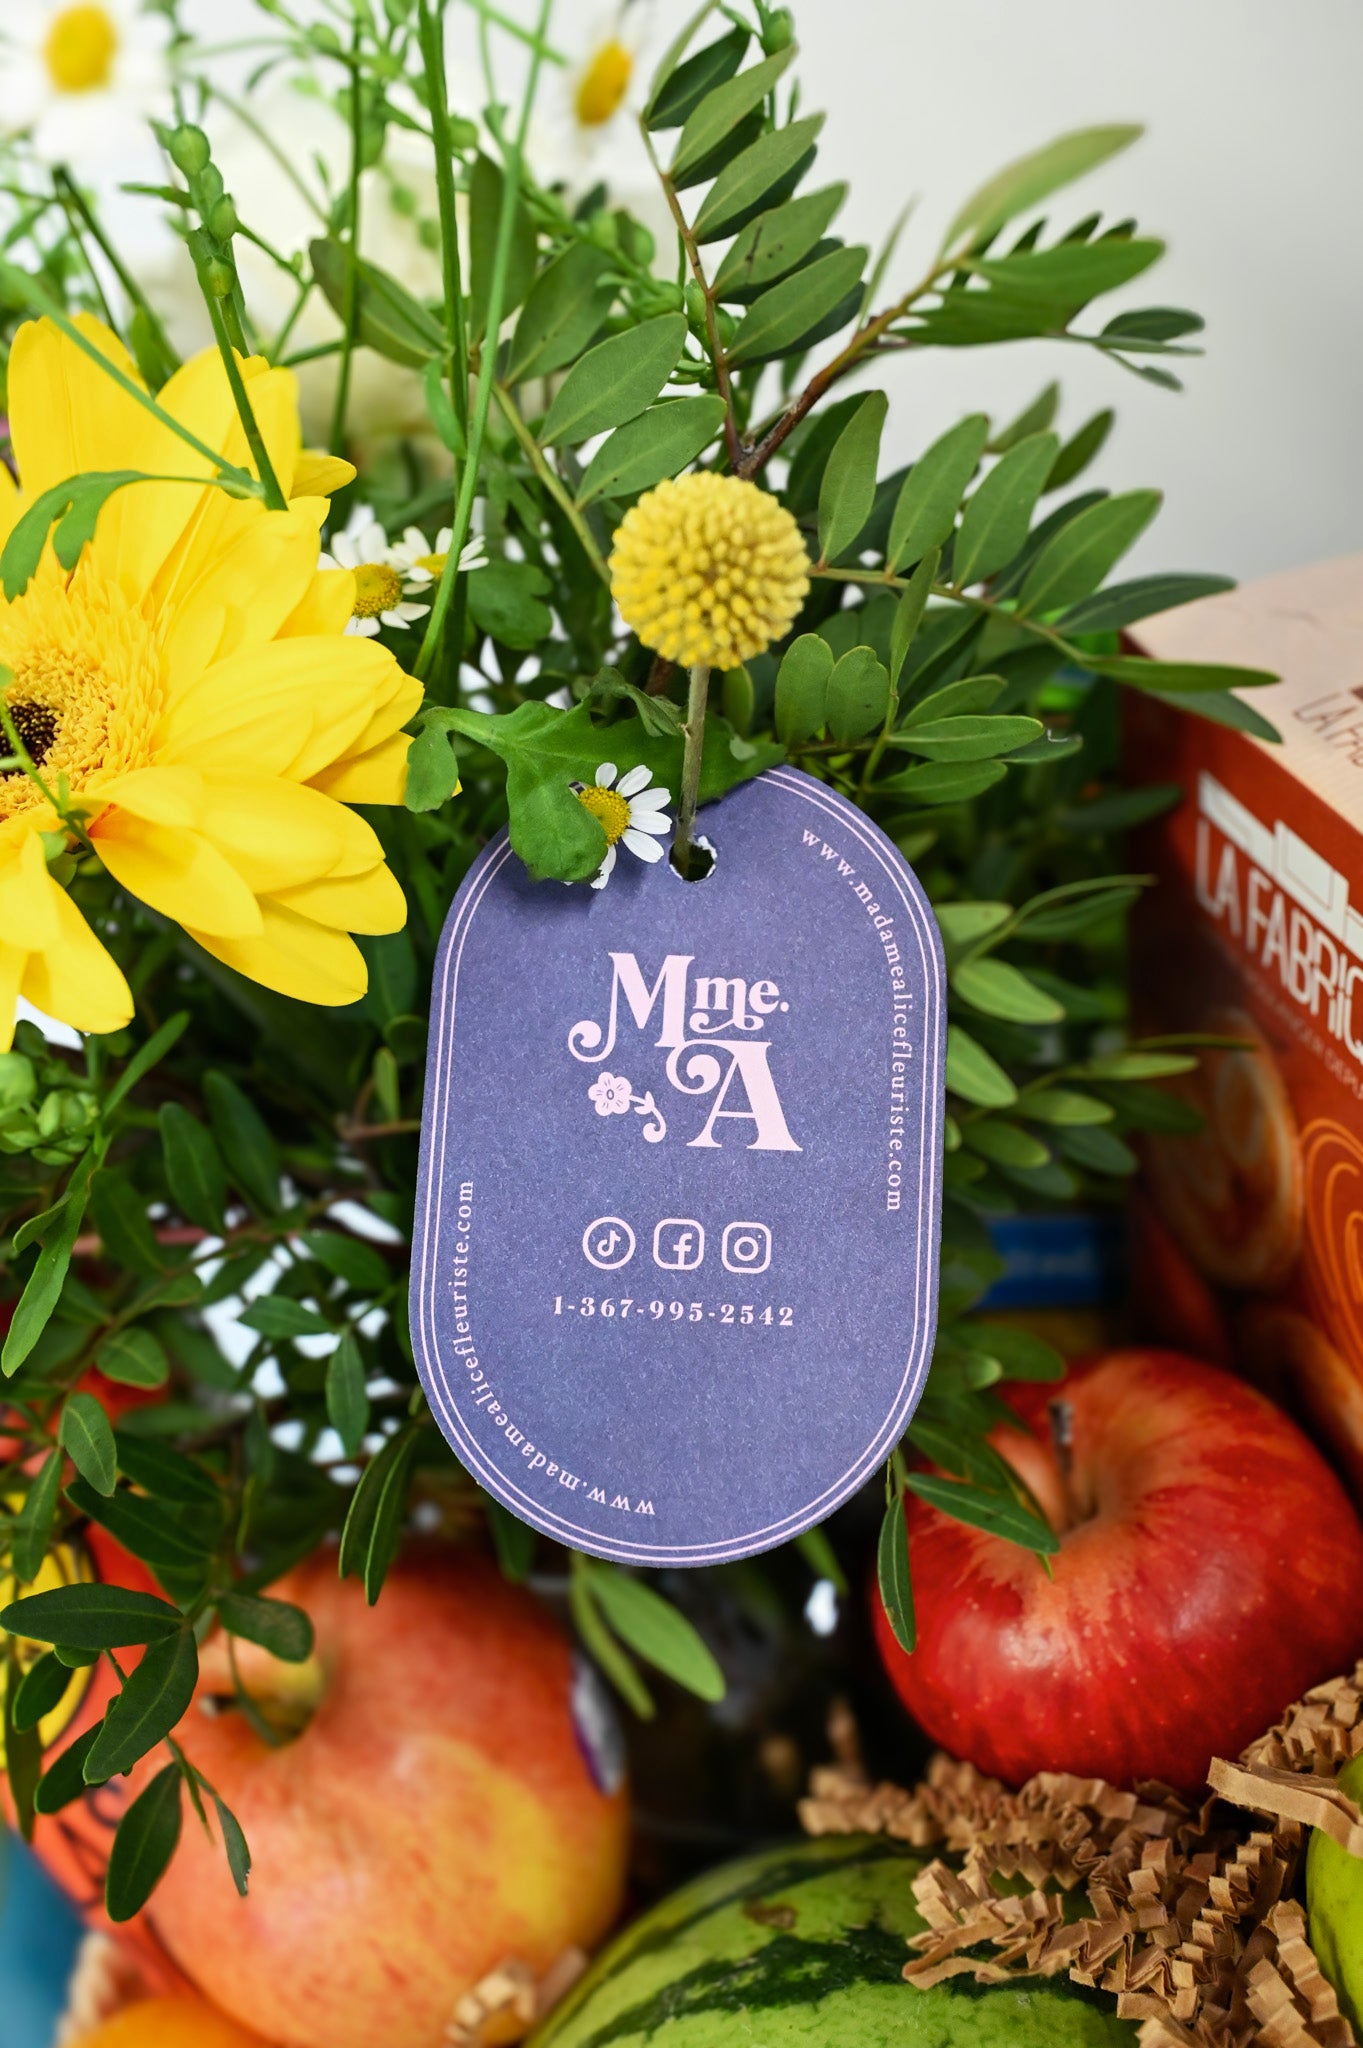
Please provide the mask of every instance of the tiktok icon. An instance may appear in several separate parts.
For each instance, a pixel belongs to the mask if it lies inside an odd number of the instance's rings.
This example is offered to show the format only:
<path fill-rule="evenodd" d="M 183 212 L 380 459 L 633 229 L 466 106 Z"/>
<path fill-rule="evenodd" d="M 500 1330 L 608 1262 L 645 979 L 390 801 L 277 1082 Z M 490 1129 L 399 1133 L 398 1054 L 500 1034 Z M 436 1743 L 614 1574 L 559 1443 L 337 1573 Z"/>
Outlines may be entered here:
<path fill-rule="evenodd" d="M 628 1223 L 617 1217 L 607 1216 L 592 1221 L 584 1232 L 582 1242 L 585 1255 L 593 1266 L 604 1271 L 616 1270 L 626 1265 L 633 1256 L 636 1246 L 635 1236 Z"/>

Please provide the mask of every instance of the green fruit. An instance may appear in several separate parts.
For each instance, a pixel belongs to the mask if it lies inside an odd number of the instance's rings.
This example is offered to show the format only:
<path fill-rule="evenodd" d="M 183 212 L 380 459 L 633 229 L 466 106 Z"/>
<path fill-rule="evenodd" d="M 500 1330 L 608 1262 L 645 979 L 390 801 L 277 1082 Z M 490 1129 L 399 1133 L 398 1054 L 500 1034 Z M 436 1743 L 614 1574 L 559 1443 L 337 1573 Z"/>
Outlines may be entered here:
<path fill-rule="evenodd" d="M 1321 1830 L 1311 1834 L 1307 1857 L 1307 1892 L 1310 1942 L 1323 1971 L 1356 2032 L 1363 2029 L 1363 1859 L 1352 1855 Z M 1341 1789 L 1356 1802 L 1363 1803 L 1363 1756 L 1355 1757 L 1338 1776 Z"/>
<path fill-rule="evenodd" d="M 925 1930 L 910 1887 L 923 1859 L 882 1838 L 840 1837 L 805 1843 L 735 1862 L 686 1886 L 629 1928 L 600 1958 L 538 2033 L 530 2048 L 806 2048 L 1132 2048 L 1137 2029 L 1113 2014 L 1110 2002 L 1059 1981 L 983 1989 L 965 1978 L 925 1991 L 902 1982 L 907 1936 Z"/>

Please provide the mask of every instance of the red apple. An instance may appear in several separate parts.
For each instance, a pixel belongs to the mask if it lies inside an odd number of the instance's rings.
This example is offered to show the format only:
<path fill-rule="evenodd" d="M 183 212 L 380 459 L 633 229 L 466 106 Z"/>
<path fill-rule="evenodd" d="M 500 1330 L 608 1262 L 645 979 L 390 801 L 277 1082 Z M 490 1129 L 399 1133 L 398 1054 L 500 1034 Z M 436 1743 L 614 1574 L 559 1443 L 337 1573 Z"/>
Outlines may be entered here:
<path fill-rule="evenodd" d="M 248 1645 L 237 1645 L 237 1670 L 265 1713 L 295 1732 L 272 1747 L 235 1706 L 223 1637 L 205 1644 L 198 1697 L 177 1732 L 187 1752 L 242 1824 L 254 1859 L 248 1899 L 237 1900 L 220 1845 L 191 1820 L 146 1916 L 172 1955 L 216 2005 L 283 2048 L 444 2048 L 457 2004 L 500 1964 L 515 1960 L 543 1976 L 573 1948 L 588 1949 L 606 1933 L 622 1905 L 628 1809 L 593 1696 L 557 1623 L 538 1601 L 477 1557 L 438 1546 L 412 1549 L 392 1570 L 374 1609 L 356 1582 L 338 1580 L 335 1550 L 325 1549 L 270 1590 L 307 1610 L 317 1632 L 314 1657 L 291 1667 Z M 137 1783 L 163 1760 L 139 1766 Z"/>
<path fill-rule="evenodd" d="M 876 1632 L 886 1667 L 905 1705 L 935 1741 L 990 1774 L 1016 1785 L 1040 1770 L 1068 1771 L 1125 1785 L 1149 1778 L 1196 1796 L 1213 1755 L 1235 1756 L 1307 1688 L 1352 1665 L 1363 1649 L 1363 1528 L 1337 1477 L 1297 1427 L 1262 1395 L 1221 1369 L 1166 1351 L 1128 1349 L 1073 1371 L 1061 1386 L 1009 1387 L 1006 1395 L 1028 1428 L 996 1430 L 994 1445 L 1030 1487 L 1061 1540 L 1050 1577 L 1039 1557 L 953 1520 L 911 1496 L 908 1521 L 920 1640 L 912 1656 L 902 1652 L 876 1599 Z M 1068 1462 L 1056 1450 L 1046 1410 L 1057 1399 L 1067 1408 L 1073 1444 Z"/>

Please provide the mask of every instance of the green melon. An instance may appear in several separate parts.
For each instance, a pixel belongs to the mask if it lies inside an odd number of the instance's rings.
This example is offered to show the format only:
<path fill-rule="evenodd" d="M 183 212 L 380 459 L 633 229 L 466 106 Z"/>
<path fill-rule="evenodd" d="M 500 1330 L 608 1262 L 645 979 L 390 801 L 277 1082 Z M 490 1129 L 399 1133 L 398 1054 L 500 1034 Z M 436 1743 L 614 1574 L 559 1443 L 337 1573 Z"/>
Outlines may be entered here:
<path fill-rule="evenodd" d="M 926 1991 L 903 1982 L 907 1935 L 924 1930 L 910 1886 L 922 1859 L 881 1838 L 837 1836 L 734 1862 L 681 1889 L 629 1928 L 598 1960 L 535 2036 L 530 2048 L 1133 2048 L 1137 2029 L 1116 2017 L 1109 2001 L 1057 1980 L 983 1989 L 966 1978 Z"/>

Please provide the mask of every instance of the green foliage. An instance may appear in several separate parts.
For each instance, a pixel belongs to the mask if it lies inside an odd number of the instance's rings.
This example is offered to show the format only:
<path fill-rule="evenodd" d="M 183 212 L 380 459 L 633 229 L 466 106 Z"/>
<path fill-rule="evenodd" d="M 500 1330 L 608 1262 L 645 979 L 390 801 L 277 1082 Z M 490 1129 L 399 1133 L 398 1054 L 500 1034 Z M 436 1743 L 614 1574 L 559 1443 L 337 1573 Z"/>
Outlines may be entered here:
<path fill-rule="evenodd" d="M 1156 262 L 1162 245 L 1127 222 L 1058 215 L 1066 187 L 1136 139 L 1127 125 L 1086 129 L 1032 152 L 972 195 L 919 275 L 836 234 L 847 186 L 814 171 L 823 115 L 798 91 L 799 51 L 739 2 L 698 48 L 702 9 L 659 66 L 644 116 L 674 234 L 663 243 L 603 191 L 572 201 L 514 158 L 506 109 L 444 108 L 410 8 L 354 9 L 354 52 L 328 22 L 298 33 L 271 7 L 269 63 L 326 77 L 357 139 L 354 173 L 294 273 L 298 316 L 317 293 L 341 321 L 333 446 L 362 460 L 356 491 L 392 533 L 452 525 L 454 561 L 477 522 L 490 562 L 439 587 L 426 619 L 389 641 L 427 693 L 411 724 L 406 809 L 370 814 L 410 906 L 404 931 L 362 941 L 370 984 L 360 1003 L 324 1015 L 247 983 L 123 894 L 81 846 L 80 903 L 136 993 L 129 1029 L 69 1053 L 24 1025 L 0 1064 L 7 1430 L 17 1437 L 0 1512 L 0 1576 L 31 1587 L 49 1553 L 101 1525 L 154 1572 L 166 1596 L 79 1581 L 16 1599 L 0 1616 L 9 1637 L 53 1646 L 6 1695 L 6 1752 L 19 1813 L 51 1813 L 157 1748 L 168 1760 L 123 1817 L 108 1872 L 111 1915 L 140 1909 L 179 1839 L 183 1797 L 216 1816 L 233 1883 L 245 1890 L 251 1855 L 238 1823 L 173 1742 L 209 1623 L 296 1662 L 312 1650 L 307 1619 L 269 1589 L 324 1539 L 340 1538 L 339 1568 L 376 1601 L 420 1497 L 458 1527 L 483 1522 L 508 1577 L 559 1570 L 582 1643 L 635 1711 L 654 1711 L 641 1664 L 712 1702 L 725 1679 L 694 1625 L 647 1579 L 552 1548 L 485 1498 L 447 1449 L 420 1395 L 404 1313 L 430 982 L 447 906 L 480 846 L 504 826 L 532 876 L 581 885 L 599 871 L 606 841 L 576 793 L 607 759 L 681 790 L 685 684 L 612 611 L 608 563 L 617 526 L 643 490 L 695 467 L 746 477 L 775 493 L 801 526 L 813 567 L 810 595 L 785 640 L 717 682 L 699 764 L 702 804 L 786 759 L 848 795 L 911 856 L 938 913 L 949 967 L 948 1127 L 938 1350 L 908 1441 L 922 1469 L 894 1455 L 877 1567 L 887 1614 L 906 1649 L 914 1634 L 906 1494 L 1046 1555 L 1055 1537 L 989 1441 L 1007 1380 L 1055 1377 L 1050 1346 L 974 1313 L 999 1271 L 988 1220 L 1028 1207 L 1121 1202 L 1141 1130 L 1176 1127 L 1183 1107 L 1161 1084 L 1188 1067 L 1188 1047 L 1124 1043 L 1123 921 L 1145 878 L 1127 873 L 1121 838 L 1176 794 L 1116 788 L 1120 693 L 1140 689 L 1238 729 L 1272 735 L 1247 698 L 1263 671 L 1141 661 L 1116 636 L 1143 617 L 1227 587 L 1216 575 L 1114 575 L 1158 509 L 1157 492 L 1079 488 L 1111 429 L 1110 409 L 1070 422 L 1053 383 L 1014 419 L 925 420 L 907 469 L 881 461 L 898 360 L 923 350 L 1059 339 L 1166 386 L 1201 324 L 1179 308 L 1093 309 Z M 442 219 L 468 218 L 467 248 L 445 247 L 440 301 L 422 299 L 355 247 L 352 189 L 364 169 L 398 180 L 389 135 L 413 123 L 403 80 L 448 143 L 438 165 Z M 236 349 L 291 360 L 291 338 L 260 327 L 235 269 L 234 238 L 272 239 L 269 219 L 238 222 L 202 130 L 163 133 L 172 171 L 162 189 Z M 127 471 L 64 480 L 24 511 L 0 558 L 5 596 L 17 596 L 50 550 L 70 569 Z M 63 318 L 101 306 L 83 240 L 15 233 L 0 268 L 2 339 L 35 308 Z M 35 1727 L 69 1667 L 130 1646 L 147 1647 L 100 1724 L 43 1769 Z M 432 432 L 374 446 L 351 414 L 357 346 L 411 377 Z M 164 327 L 133 286 L 124 336 L 152 383 L 173 365 Z M 821 1533 L 804 1546 L 822 1572 L 859 1584 L 866 1564 Z M 92 1373 L 152 1398 L 111 1423 Z M 222 465 L 223 488 L 261 493 L 257 473 Z M 179 49 L 187 99 L 197 104 L 193 41 Z"/>

